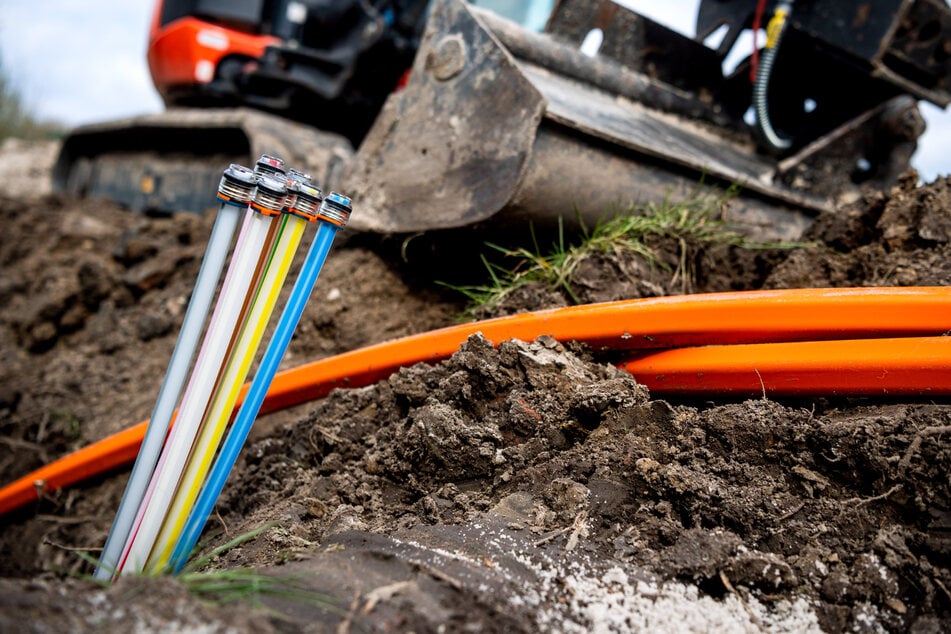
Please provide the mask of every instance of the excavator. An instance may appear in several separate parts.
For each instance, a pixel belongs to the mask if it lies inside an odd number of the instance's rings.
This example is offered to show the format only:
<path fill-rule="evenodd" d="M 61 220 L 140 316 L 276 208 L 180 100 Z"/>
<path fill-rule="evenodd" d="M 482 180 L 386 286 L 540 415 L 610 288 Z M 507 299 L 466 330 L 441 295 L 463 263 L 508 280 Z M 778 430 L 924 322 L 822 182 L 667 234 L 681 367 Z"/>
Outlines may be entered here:
<path fill-rule="evenodd" d="M 498 223 L 553 222 L 560 218 L 594 220 L 618 203 L 676 200 L 735 185 L 742 189 L 727 218 L 763 237 L 796 238 L 815 216 L 860 197 L 865 190 L 889 187 L 907 167 L 925 125 L 917 106 L 920 99 L 945 107 L 951 99 L 951 12 L 945 0 L 699 0 L 693 39 L 609 0 L 478 1 L 426 0 L 160 0 L 156 6 L 148 47 L 149 68 L 167 108 L 163 113 L 79 127 L 65 138 L 54 169 L 54 189 L 72 194 L 110 198 L 134 210 L 204 212 L 223 168 L 231 162 L 249 164 L 261 153 L 275 154 L 308 170 L 322 186 L 351 192 L 356 210 L 351 226 L 368 232 L 407 233 Z"/>

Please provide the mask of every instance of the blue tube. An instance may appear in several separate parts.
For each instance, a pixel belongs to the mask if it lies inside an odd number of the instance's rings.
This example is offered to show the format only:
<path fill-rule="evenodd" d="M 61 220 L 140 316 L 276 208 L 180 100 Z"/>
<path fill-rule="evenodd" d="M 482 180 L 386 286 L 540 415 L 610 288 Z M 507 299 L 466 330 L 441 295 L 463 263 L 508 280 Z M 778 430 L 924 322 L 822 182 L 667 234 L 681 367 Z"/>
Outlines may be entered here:
<path fill-rule="evenodd" d="M 170 560 L 173 571 L 177 573 L 182 569 L 196 543 L 245 442 L 305 308 L 339 227 L 329 222 L 320 221 L 317 232 L 284 310 L 243 403 L 178 540 Z"/>
<path fill-rule="evenodd" d="M 183 386 L 214 296 L 214 292 L 226 261 L 229 247 L 240 217 L 240 211 L 246 207 L 246 201 L 241 201 L 240 206 L 223 203 L 216 219 L 189 304 L 186 311 L 179 337 L 176 343 L 136 461 L 102 552 L 99 565 L 94 574 L 95 579 L 110 581 L 115 574 L 121 553 L 164 444 L 172 416 Z"/>

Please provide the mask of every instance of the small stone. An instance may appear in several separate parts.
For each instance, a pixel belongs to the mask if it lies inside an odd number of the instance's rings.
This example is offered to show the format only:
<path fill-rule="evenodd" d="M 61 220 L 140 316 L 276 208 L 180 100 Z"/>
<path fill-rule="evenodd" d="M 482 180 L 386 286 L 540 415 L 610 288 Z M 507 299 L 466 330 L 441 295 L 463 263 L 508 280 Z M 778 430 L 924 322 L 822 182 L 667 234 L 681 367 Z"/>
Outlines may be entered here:
<path fill-rule="evenodd" d="M 163 336 L 172 330 L 172 320 L 163 314 L 147 313 L 140 316 L 136 321 L 135 327 L 137 338 L 143 341 L 148 341 Z"/>

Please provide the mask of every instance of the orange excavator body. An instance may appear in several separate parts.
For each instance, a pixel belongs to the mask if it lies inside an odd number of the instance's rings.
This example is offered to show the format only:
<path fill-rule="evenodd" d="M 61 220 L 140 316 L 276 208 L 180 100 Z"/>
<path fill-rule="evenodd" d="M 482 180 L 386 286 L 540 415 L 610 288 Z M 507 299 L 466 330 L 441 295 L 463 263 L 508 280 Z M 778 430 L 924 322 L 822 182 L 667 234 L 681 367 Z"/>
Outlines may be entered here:
<path fill-rule="evenodd" d="M 268 35 L 249 33 L 209 22 L 193 16 L 186 16 L 161 25 L 162 3 L 158 3 L 151 23 L 147 55 L 148 64 L 154 85 L 166 102 L 171 91 L 198 84 L 208 84 L 214 77 L 215 71 L 225 56 L 236 56 L 257 59 L 262 57 L 266 48 L 279 42 L 278 38 Z"/>

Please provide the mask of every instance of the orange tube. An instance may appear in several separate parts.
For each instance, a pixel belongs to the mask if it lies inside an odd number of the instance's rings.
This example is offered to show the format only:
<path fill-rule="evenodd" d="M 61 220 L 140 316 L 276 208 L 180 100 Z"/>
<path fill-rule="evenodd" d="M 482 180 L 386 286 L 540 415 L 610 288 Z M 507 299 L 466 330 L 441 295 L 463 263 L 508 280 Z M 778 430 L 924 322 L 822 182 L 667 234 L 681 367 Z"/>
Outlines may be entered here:
<path fill-rule="evenodd" d="M 530 341 L 545 334 L 561 341 L 582 340 L 597 351 L 650 349 L 713 345 L 725 350 L 719 355 L 729 357 L 744 344 L 807 341 L 936 336 L 951 331 L 951 287 L 910 287 L 904 288 L 807 289 L 723 293 L 631 300 L 547 310 L 456 326 L 386 342 L 306 364 L 277 374 L 262 406 L 261 415 L 325 396 L 336 387 L 362 387 L 389 376 L 401 367 L 420 362 L 436 362 L 449 357 L 470 335 L 480 332 L 494 343 L 512 338 Z M 147 423 L 141 424 L 76 452 L 0 489 L 0 515 L 38 498 L 36 481 L 45 481 L 44 491 L 52 491 L 125 464 L 134 458 Z M 651 371 L 639 369 L 633 372 L 657 392 L 685 393 L 689 391 L 650 377 Z M 815 344 L 816 362 L 821 365 L 826 344 Z M 825 378 L 825 392 L 832 390 L 836 376 Z M 629 363 L 639 363 L 666 357 L 654 355 Z M 120 437 L 125 444 L 121 453 L 115 449 Z M 248 385 L 243 387 L 238 403 L 243 401 Z M 760 391 L 758 378 L 755 391 Z"/>
<path fill-rule="evenodd" d="M 401 367 L 420 362 L 435 362 L 450 357 L 471 334 L 480 332 L 493 343 L 510 339 L 532 340 L 544 334 L 561 341 L 583 341 L 597 351 L 684 347 L 701 345 L 935 335 L 951 330 L 951 287 L 920 287 L 916 288 L 810 289 L 724 293 L 632 300 L 540 311 L 446 328 L 387 342 L 306 364 L 276 375 L 261 412 L 266 412 L 325 396 L 335 387 L 360 387 L 387 377 Z"/>
<path fill-rule="evenodd" d="M 135 459 L 145 434 L 147 423 L 141 423 L 106 438 L 57 460 L 6 486 L 0 492 L 0 516 L 36 500 L 41 492 L 51 492 L 101 474 L 114 468 L 132 463 Z"/>
<path fill-rule="evenodd" d="M 643 354 L 617 364 L 654 392 L 670 395 L 712 394 L 727 395 L 805 396 L 810 395 L 951 396 L 951 336 L 756 344 L 675 349 Z"/>

